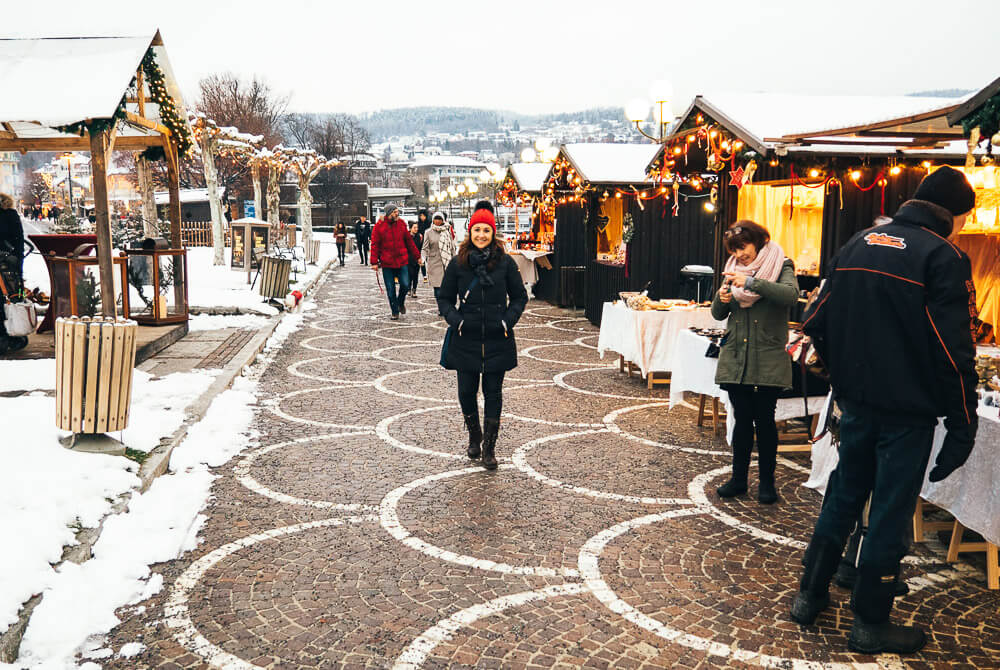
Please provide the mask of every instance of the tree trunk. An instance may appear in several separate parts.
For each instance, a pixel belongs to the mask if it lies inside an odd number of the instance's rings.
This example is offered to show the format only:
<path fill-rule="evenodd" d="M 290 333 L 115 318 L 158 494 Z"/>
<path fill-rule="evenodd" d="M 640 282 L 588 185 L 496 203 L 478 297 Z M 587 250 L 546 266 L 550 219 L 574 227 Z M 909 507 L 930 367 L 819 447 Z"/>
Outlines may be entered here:
<path fill-rule="evenodd" d="M 279 169 L 272 167 L 269 170 L 267 194 L 267 220 L 273 230 L 277 231 L 279 224 L 280 190 L 280 173 Z"/>
<path fill-rule="evenodd" d="M 312 218 L 311 207 L 313 200 L 310 190 L 309 180 L 304 179 L 300 179 L 299 184 L 299 195 L 298 202 L 303 245 L 304 249 L 309 249 L 312 238 Z"/>
<path fill-rule="evenodd" d="M 254 217 L 260 219 L 263 213 L 262 204 L 262 197 L 260 175 L 260 168 L 258 163 L 254 162 L 251 165 L 251 176 L 253 185 L 254 201 Z"/>
<path fill-rule="evenodd" d="M 213 265 L 219 266 L 225 264 L 224 218 L 222 212 L 218 190 L 218 175 L 214 160 L 214 152 L 217 146 L 214 140 L 206 139 L 201 144 L 202 157 L 211 217 L 211 227 L 213 235 Z"/>
<path fill-rule="evenodd" d="M 141 197 L 141 213 L 143 224 L 143 230 L 145 237 L 159 237 L 158 217 L 156 208 L 152 167 L 147 159 L 136 153 L 136 161 L 139 190 Z"/>

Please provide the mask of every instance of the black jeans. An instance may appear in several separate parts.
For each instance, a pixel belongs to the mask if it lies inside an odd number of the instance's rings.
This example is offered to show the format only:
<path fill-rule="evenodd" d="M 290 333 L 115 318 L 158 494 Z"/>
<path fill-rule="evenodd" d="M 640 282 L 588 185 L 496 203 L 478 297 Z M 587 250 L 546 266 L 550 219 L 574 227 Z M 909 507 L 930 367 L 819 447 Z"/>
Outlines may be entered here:
<path fill-rule="evenodd" d="M 381 268 L 382 277 L 385 284 L 385 289 L 390 306 L 392 314 L 398 314 L 401 306 L 405 305 L 405 299 L 409 290 L 410 283 L 408 266 L 404 266 L 400 268 Z M 399 281 L 397 293 L 397 286 L 395 282 L 396 277 Z"/>
<path fill-rule="evenodd" d="M 410 288 L 411 292 L 415 294 L 420 275 L 419 272 L 421 266 L 416 263 L 411 263 L 409 266 Z"/>
<path fill-rule="evenodd" d="M 861 515 L 867 499 L 871 494 L 868 531 L 862 544 L 858 565 L 882 575 L 896 575 L 900 561 L 909 550 L 907 526 L 911 523 L 917 497 L 922 485 L 932 446 L 934 425 L 912 426 L 886 423 L 862 408 L 838 400 L 842 411 L 839 456 L 839 464 L 830 477 L 824 502 L 814 530 L 814 538 L 823 537 L 843 547 Z"/>
<path fill-rule="evenodd" d="M 732 441 L 733 457 L 733 478 L 738 481 L 746 481 L 755 435 L 757 444 L 760 481 L 773 482 L 778 441 L 778 436 L 774 418 L 777 400 L 781 389 L 777 387 L 729 384 L 725 387 L 732 402 L 735 424 Z"/>
<path fill-rule="evenodd" d="M 474 414 L 478 415 L 477 396 L 480 384 L 480 376 L 482 379 L 482 387 L 484 398 L 484 417 L 499 420 L 502 410 L 502 388 L 505 371 L 483 373 L 458 371 L 457 373 L 458 397 L 463 414 L 470 415 Z"/>
<path fill-rule="evenodd" d="M 336 244 L 338 252 L 338 256 L 340 264 L 343 265 L 345 260 L 345 249 L 346 243 L 342 242 L 337 242 Z"/>
<path fill-rule="evenodd" d="M 368 241 L 363 240 L 358 242 L 358 251 L 361 258 L 361 264 L 368 264 L 368 254 L 370 245 Z"/>

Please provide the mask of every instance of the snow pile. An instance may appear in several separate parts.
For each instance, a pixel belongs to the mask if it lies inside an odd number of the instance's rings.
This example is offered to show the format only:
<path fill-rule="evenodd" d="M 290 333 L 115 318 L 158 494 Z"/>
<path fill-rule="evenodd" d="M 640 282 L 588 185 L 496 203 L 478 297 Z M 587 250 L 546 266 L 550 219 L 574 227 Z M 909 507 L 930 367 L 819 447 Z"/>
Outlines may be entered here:
<path fill-rule="evenodd" d="M 0 362 L 0 392 L 42 390 L 54 390 L 56 375 L 55 358 L 27 360 L 12 360 Z"/>
<path fill-rule="evenodd" d="M 213 266 L 214 251 L 211 247 L 188 248 L 189 292 L 189 304 L 194 307 L 231 307 L 272 315 L 278 313 L 277 309 L 267 304 L 259 292 L 259 282 L 252 288 L 247 282 L 247 276 L 245 272 L 233 270 L 229 266 L 231 250 L 227 248 L 225 252 L 226 264 L 221 266 Z M 330 235 L 318 235 L 313 236 L 322 241 L 319 261 L 317 265 L 307 265 L 305 273 L 291 274 L 296 283 L 290 285 L 291 289 L 301 288 L 318 274 L 327 261 L 336 256 L 336 248 Z M 301 263 L 295 263 L 296 267 L 301 267 Z M 251 281 L 257 272 L 253 271 Z"/>
<path fill-rule="evenodd" d="M 195 372 L 178 372 L 156 379 L 138 368 L 134 372 L 132 402 L 128 427 L 122 434 L 121 440 L 129 447 L 140 451 L 149 452 L 158 445 L 161 438 L 173 434 L 185 420 L 185 409 L 210 387 L 219 370 L 199 370 Z"/>
<path fill-rule="evenodd" d="M 191 317 L 189 321 L 189 332 L 216 330 L 228 328 L 257 329 L 261 328 L 268 323 L 268 319 L 263 316 L 251 314 L 229 315 L 217 315 L 199 314 Z"/>
<path fill-rule="evenodd" d="M 94 548 L 94 558 L 81 565 L 65 564 L 51 581 L 34 613 L 22 643 L 19 663 L 40 670 L 66 670 L 76 667 L 73 658 L 82 648 L 99 649 L 103 643 L 103 636 L 121 622 L 115 613 L 120 607 L 138 603 L 158 593 L 163 587 L 163 575 L 149 571 L 150 565 L 174 559 L 198 546 L 197 536 L 207 517 L 201 512 L 207 503 L 214 478 L 208 467 L 222 464 L 247 445 L 256 397 L 254 382 L 238 377 L 233 388 L 216 397 L 203 419 L 191 428 L 185 440 L 174 450 L 171 460 L 171 473 L 157 479 L 146 493 L 132 497 L 127 513 L 107 518 L 100 538 Z M 120 657 L 130 657 L 143 651 L 140 643 L 128 643 L 117 652 Z"/>
<path fill-rule="evenodd" d="M 74 544 L 77 527 L 95 527 L 110 510 L 112 500 L 138 485 L 137 463 L 121 457 L 79 453 L 65 449 L 57 440 L 59 433 L 54 421 L 55 400 L 39 393 L 23 397 L 0 399 L 0 414 L 12 418 L 5 422 L 4 437 L 0 442 L 0 535 L 11 541 L 7 551 L 0 552 L 0 631 L 6 630 L 15 620 L 22 604 L 45 587 L 54 575 L 50 564 L 60 560 L 64 546 Z"/>

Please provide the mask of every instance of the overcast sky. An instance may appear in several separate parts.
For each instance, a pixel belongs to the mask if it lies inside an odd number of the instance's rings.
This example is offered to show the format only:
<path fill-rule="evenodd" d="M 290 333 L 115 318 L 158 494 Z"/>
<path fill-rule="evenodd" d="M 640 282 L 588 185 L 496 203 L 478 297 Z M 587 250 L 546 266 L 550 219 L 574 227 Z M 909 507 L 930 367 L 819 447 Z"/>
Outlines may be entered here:
<path fill-rule="evenodd" d="M 596 106 L 622 106 L 631 99 L 646 96 L 651 81 L 668 77 L 679 100 L 709 90 L 803 93 L 894 94 L 941 88 L 979 88 L 1000 75 L 990 27 L 997 4 L 990 0 L 841 0 L 837 2 L 745 0 L 606 2 L 529 0 L 494 2 L 339 0 L 312 2 L 304 0 L 166 0 L 161 2 L 48 0 L 41 2 L 4 2 L 0 36 L 127 35 L 150 34 L 159 27 L 185 96 L 193 99 L 200 78 L 220 72 L 262 76 L 279 92 L 290 94 L 292 111 L 350 112 L 423 105 L 487 107 L 531 113 L 569 111 Z M 39 82 L 39 95 L 59 82 Z"/>

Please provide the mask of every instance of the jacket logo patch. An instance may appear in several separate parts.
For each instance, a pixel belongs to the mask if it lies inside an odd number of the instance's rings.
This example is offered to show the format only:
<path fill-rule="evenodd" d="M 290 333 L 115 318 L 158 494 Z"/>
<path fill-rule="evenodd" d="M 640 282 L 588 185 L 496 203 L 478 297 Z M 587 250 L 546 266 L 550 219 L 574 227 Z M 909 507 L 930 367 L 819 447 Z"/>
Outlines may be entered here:
<path fill-rule="evenodd" d="M 881 246 L 899 249 L 906 249 L 906 244 L 905 239 L 900 237 L 891 236 L 884 233 L 872 232 L 865 236 L 864 238 L 869 246 Z"/>

